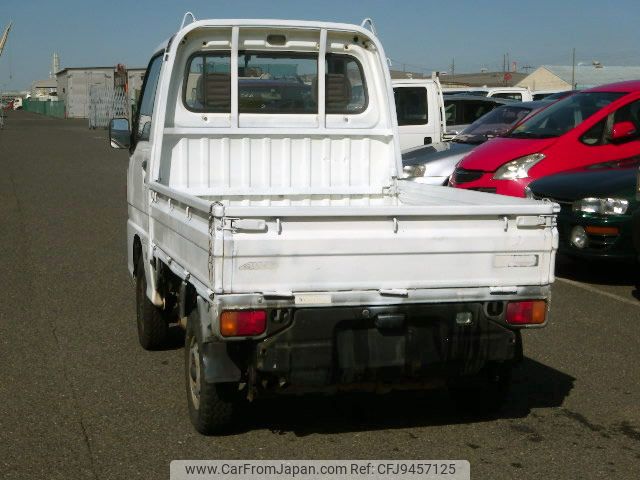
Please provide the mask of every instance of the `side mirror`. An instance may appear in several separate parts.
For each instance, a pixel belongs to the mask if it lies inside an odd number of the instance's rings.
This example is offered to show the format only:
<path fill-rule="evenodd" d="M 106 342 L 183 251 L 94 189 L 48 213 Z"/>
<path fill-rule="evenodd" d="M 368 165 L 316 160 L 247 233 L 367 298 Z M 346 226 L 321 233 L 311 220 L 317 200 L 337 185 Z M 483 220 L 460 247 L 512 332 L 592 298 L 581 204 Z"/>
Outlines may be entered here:
<path fill-rule="evenodd" d="M 130 128 L 128 119 L 122 118 L 111 119 L 109 126 L 109 138 L 111 147 L 118 149 L 125 149 L 130 147 Z"/>
<path fill-rule="evenodd" d="M 622 121 L 614 124 L 610 136 L 610 141 L 614 143 L 623 141 L 628 140 L 635 136 L 637 132 L 635 125 L 630 121 Z"/>

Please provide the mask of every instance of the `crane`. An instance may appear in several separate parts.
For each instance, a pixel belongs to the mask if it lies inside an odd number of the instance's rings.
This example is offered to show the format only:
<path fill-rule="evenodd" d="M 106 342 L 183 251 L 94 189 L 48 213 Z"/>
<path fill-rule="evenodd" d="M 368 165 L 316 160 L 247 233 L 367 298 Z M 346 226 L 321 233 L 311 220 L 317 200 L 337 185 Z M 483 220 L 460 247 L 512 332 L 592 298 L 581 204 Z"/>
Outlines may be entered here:
<path fill-rule="evenodd" d="M 12 26 L 12 22 L 10 22 L 8 26 L 5 29 L 2 35 L 2 37 L 0 37 L 0 58 L 1 56 L 5 45 L 7 41 L 8 36 Z M 4 113 L 1 108 L 0 111 L 0 127 L 1 129 L 4 125 Z M 2 96 L 1 91 L 0 93 L 0 102 L 1 104 Z"/>
<path fill-rule="evenodd" d="M 0 56 L 1 56 L 8 37 L 10 31 L 12 27 L 12 22 L 10 22 L 8 26 L 5 29 L 2 35 L 2 37 L 0 37 Z"/>

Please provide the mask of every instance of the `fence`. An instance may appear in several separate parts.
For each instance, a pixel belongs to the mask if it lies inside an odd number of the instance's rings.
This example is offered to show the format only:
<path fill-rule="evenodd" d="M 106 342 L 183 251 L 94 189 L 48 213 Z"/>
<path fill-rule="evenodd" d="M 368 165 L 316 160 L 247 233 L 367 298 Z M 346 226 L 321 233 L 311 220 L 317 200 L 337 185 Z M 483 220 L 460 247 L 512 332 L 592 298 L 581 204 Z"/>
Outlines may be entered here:
<path fill-rule="evenodd" d="M 128 96 L 123 88 L 117 88 L 94 85 L 90 87 L 89 100 L 89 128 L 108 127 L 109 123 L 112 118 L 129 118 L 131 114 Z"/>
<path fill-rule="evenodd" d="M 58 118 L 65 118 L 65 105 L 63 101 L 41 101 L 30 99 L 23 99 L 23 109 L 26 111 Z"/>

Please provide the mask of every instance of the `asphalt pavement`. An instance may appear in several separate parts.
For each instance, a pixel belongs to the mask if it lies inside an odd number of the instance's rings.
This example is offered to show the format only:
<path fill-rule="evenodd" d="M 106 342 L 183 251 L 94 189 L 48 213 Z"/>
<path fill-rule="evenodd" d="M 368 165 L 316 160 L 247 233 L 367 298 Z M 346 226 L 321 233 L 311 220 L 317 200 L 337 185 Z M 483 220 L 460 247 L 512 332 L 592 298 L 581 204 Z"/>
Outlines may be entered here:
<path fill-rule="evenodd" d="M 553 287 L 552 318 L 546 329 L 524 332 L 525 362 L 517 369 L 511 397 L 504 411 L 491 418 L 467 416 L 455 410 L 443 392 L 412 393 L 366 396 L 284 398 L 256 403 L 235 434 L 208 438 L 195 433 L 187 416 L 183 370 L 183 352 L 179 345 L 161 352 L 145 352 L 137 343 L 134 314 L 134 291 L 126 267 L 126 187 L 127 153 L 108 148 L 105 130 L 89 130 L 85 120 L 59 120 L 25 112 L 11 112 L 0 135 L 0 454 L 0 479 L 167 479 L 171 459 L 469 459 L 473 479 L 640 479 L 640 304 L 635 265 L 578 264 L 561 259 L 558 265 L 559 279 Z"/>

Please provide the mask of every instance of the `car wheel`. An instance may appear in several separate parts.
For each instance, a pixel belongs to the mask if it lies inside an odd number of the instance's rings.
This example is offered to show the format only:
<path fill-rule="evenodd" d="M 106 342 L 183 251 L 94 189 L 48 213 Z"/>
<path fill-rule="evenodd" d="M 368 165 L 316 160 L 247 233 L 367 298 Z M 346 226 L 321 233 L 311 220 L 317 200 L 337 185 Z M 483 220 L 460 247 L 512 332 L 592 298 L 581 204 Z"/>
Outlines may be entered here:
<path fill-rule="evenodd" d="M 166 346 L 168 341 L 169 333 L 169 327 L 167 319 L 162 310 L 153 304 L 146 295 L 147 285 L 142 255 L 141 253 L 138 258 L 136 272 L 136 314 L 138 337 L 141 346 L 147 350 L 156 350 Z"/>
<path fill-rule="evenodd" d="M 224 433 L 230 431 L 234 424 L 234 420 L 243 401 L 239 391 L 239 383 L 214 383 L 206 381 L 204 373 L 203 345 L 202 340 L 201 326 L 198 312 L 195 308 L 189 316 L 185 338 L 185 368 L 186 388 L 188 408 L 191 421 L 195 428 L 199 433 L 207 435 Z"/>

